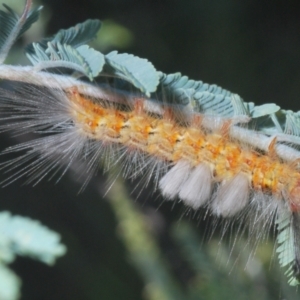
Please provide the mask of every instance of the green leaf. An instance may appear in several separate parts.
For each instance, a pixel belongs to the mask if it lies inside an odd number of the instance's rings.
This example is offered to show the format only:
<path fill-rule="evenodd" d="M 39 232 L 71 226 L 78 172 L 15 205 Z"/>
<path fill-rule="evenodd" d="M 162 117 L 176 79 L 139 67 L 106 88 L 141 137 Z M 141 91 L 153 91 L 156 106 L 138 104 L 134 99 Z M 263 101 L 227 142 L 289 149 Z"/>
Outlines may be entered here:
<path fill-rule="evenodd" d="M 99 52 L 94 50 L 90 48 L 86 45 L 81 46 L 76 49 L 69 45 L 63 45 L 58 42 L 56 44 L 48 42 L 48 47 L 45 51 L 40 44 L 33 43 L 33 52 L 27 54 L 28 57 L 34 65 L 37 65 L 40 69 L 53 68 L 57 68 L 62 67 L 72 69 L 80 72 L 87 76 L 91 80 L 101 72 L 104 64 L 104 55 Z"/>
<path fill-rule="evenodd" d="M 77 47 L 86 43 L 87 43 L 96 37 L 96 35 L 99 30 L 101 26 L 101 24 L 100 20 L 95 20 L 90 19 L 82 23 L 80 23 L 76 25 L 75 26 L 65 30 L 66 29 L 59 30 L 57 34 L 53 37 L 52 41 L 70 45 L 76 48 Z"/>
<path fill-rule="evenodd" d="M 247 111 L 247 107 L 239 96 L 228 91 L 214 84 L 212 85 L 190 79 L 186 76 L 182 76 L 181 73 L 176 73 L 167 75 L 159 72 L 160 78 L 160 85 L 156 94 L 160 95 L 161 100 L 167 103 L 185 105 L 191 104 L 194 111 L 206 114 L 218 115 L 224 117 L 232 117 L 237 114 L 239 115 Z M 185 90 L 189 97 L 182 98 L 184 97 L 177 95 L 182 95 Z"/>
<path fill-rule="evenodd" d="M 55 232 L 50 230 L 37 221 L 32 220 L 29 218 L 18 216 L 11 216 L 11 214 L 7 212 L 2 212 L 0 215 L 0 241 L 2 240 L 6 241 L 6 245 L 9 244 L 10 251 L 14 254 L 32 257 L 45 263 L 50 265 L 54 263 L 57 257 L 61 256 L 67 251 L 64 245 L 60 244 L 60 236 Z M 0 247 L 0 253 L 2 250 Z"/>
<path fill-rule="evenodd" d="M 291 285 L 299 285 L 300 283 L 294 271 L 294 267 L 297 262 L 296 254 L 295 249 L 295 234 L 293 224 L 293 214 L 285 208 L 281 208 L 278 212 L 276 223 L 278 232 L 277 239 L 278 246 L 276 250 L 278 254 L 278 259 L 281 267 L 288 267 L 285 273 L 288 278 L 288 283 Z"/>
<path fill-rule="evenodd" d="M 0 47 L 2 47 L 14 29 L 19 19 L 19 17 L 11 8 L 4 4 L 3 6 L 7 9 L 7 13 L 6 11 L 0 10 Z"/>
<path fill-rule="evenodd" d="M 16 300 L 20 298 L 20 292 L 21 282 L 17 276 L 9 269 L 4 265 L 0 262 L 0 299 L 3 300 Z"/>
<path fill-rule="evenodd" d="M 39 6 L 28 13 L 26 20 L 21 29 L 18 35 L 18 37 L 19 37 L 30 28 L 32 24 L 36 22 L 39 18 L 40 12 L 42 10 L 43 6 Z"/>
<path fill-rule="evenodd" d="M 236 116 L 248 116 L 250 115 L 248 107 L 248 105 L 245 105 L 245 104 L 239 95 L 235 94 L 234 93 L 231 97 L 231 101 L 233 108 L 235 117 Z"/>
<path fill-rule="evenodd" d="M 137 57 L 130 54 L 118 54 L 117 51 L 113 51 L 105 56 L 107 64 L 112 67 L 115 75 L 129 82 L 149 97 L 150 97 L 150 93 L 155 92 L 159 81 L 159 75 L 152 64 L 148 60 Z"/>
<path fill-rule="evenodd" d="M 78 51 L 78 52 L 85 60 L 90 69 L 90 74 L 94 77 L 98 76 L 101 71 L 102 71 L 105 61 L 104 55 L 98 51 L 95 50 L 86 45 L 83 45 L 75 49 Z"/>
<path fill-rule="evenodd" d="M 278 105 L 271 103 L 267 104 L 265 104 L 257 106 L 255 106 L 251 112 L 251 117 L 254 118 L 258 118 L 263 116 L 267 116 L 277 112 L 281 109 L 280 108 Z"/>
<path fill-rule="evenodd" d="M 10 7 L 5 4 L 3 4 L 7 11 L 0 10 L 0 48 L 4 44 L 6 40 L 14 30 L 20 18 Z M 42 8 L 42 6 L 36 8 L 29 12 L 24 23 L 21 28 L 17 36 L 17 38 L 19 37 L 26 31 L 30 28 L 32 24 L 38 20 L 40 12 Z"/>
<path fill-rule="evenodd" d="M 66 44 L 76 48 L 87 43 L 96 37 L 96 35 L 99 30 L 101 26 L 100 20 L 92 20 L 90 19 L 86 21 L 78 24 L 68 29 L 63 29 L 59 30 L 57 34 L 49 38 L 45 38 L 38 43 L 45 52 L 48 47 L 48 43 L 50 42 L 54 44 L 60 43 L 61 44 Z M 31 55 L 34 51 L 34 47 L 33 44 L 26 47 L 26 53 Z"/>
<path fill-rule="evenodd" d="M 211 84 L 204 83 L 201 81 L 197 81 L 189 79 L 187 76 L 182 76 L 181 73 L 167 74 L 169 75 L 159 72 L 160 78 L 160 82 L 163 88 L 166 89 L 175 90 L 180 88 L 183 89 L 189 89 L 193 88 L 195 91 L 195 93 L 200 92 L 207 92 L 214 95 L 222 95 L 226 97 L 232 95 L 232 93 L 214 84 L 210 85 Z"/>
<path fill-rule="evenodd" d="M 283 111 L 286 113 L 285 132 L 287 134 L 293 135 L 300 136 L 300 112 L 297 112 L 295 113 L 289 110 L 287 111 Z"/>
<path fill-rule="evenodd" d="M 1 63 L 7 55 L 7 54 L 15 40 L 21 36 L 24 32 L 30 28 L 33 23 L 37 21 L 42 7 L 38 7 L 28 13 L 27 14 L 26 8 L 21 17 L 20 17 L 7 5 L 3 4 L 7 11 L 0 10 L 0 43 Z"/>

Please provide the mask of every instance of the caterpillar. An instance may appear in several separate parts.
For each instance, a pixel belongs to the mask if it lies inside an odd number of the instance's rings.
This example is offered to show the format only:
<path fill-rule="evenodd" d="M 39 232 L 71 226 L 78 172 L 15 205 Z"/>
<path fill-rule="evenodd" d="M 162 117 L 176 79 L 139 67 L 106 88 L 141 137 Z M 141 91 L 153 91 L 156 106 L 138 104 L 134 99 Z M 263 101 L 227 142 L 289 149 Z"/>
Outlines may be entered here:
<path fill-rule="evenodd" d="M 176 121 L 170 108 L 165 108 L 162 116 L 152 115 L 143 110 L 143 99 L 135 99 L 132 107 L 123 107 L 123 110 L 118 110 L 107 103 L 102 103 L 97 99 L 87 99 L 81 96 L 75 88 L 67 92 L 72 107 L 70 111 L 73 120 L 81 134 L 104 143 L 110 143 L 126 147 L 126 151 L 140 151 L 142 155 L 154 157 L 162 162 L 174 166 L 159 180 L 159 188 L 165 197 L 172 199 L 178 195 L 183 202 L 196 209 L 203 205 L 211 198 L 214 184 L 218 185 L 216 195 L 210 206 L 215 215 L 232 216 L 244 208 L 249 200 L 251 191 L 269 194 L 280 203 L 282 196 L 287 202 L 292 212 L 300 212 L 300 175 L 293 164 L 282 162 L 276 158 L 275 148 L 276 138 L 271 141 L 268 153 L 259 153 L 230 139 L 230 124 L 224 123 L 218 132 L 209 132 L 201 127 L 201 114 L 192 115 L 190 120 L 185 120 L 186 124 L 182 125 Z M 141 173 L 145 166 L 139 166 L 140 170 L 133 171 Z"/>
<path fill-rule="evenodd" d="M 297 169 L 297 162 L 287 162 L 277 156 L 275 147 L 276 138 L 271 139 L 267 152 L 258 150 L 231 137 L 230 132 L 232 125 L 230 119 L 225 119 L 212 129 L 205 125 L 205 115 L 199 113 L 185 114 L 175 107 L 165 104 L 157 104 L 161 113 L 148 111 L 145 107 L 145 99 L 115 94 L 115 102 L 102 99 L 85 96 L 79 92 L 77 87 L 71 87 L 67 89 L 42 91 L 36 87 L 24 87 L 12 96 L 9 92 L 2 91 L 1 104 L 12 123 L 1 125 L 1 130 L 13 129 L 17 134 L 35 132 L 45 136 L 9 148 L 4 152 L 29 151 L 18 158 L 5 164 L 2 168 L 22 168 L 3 183 L 10 182 L 22 175 L 29 176 L 29 182 L 39 181 L 60 165 L 67 165 L 62 173 L 76 160 L 80 159 L 85 170 L 81 173 L 89 179 L 95 171 L 102 156 L 107 155 L 118 161 L 126 155 L 125 169 L 131 169 L 126 176 L 140 177 L 145 172 L 156 178 L 158 188 L 167 199 L 171 200 L 177 197 L 187 205 L 195 209 L 205 205 L 216 215 L 227 217 L 233 216 L 246 209 L 249 204 L 253 205 L 251 199 L 263 198 L 263 194 L 272 198 L 276 207 L 285 202 L 291 212 L 299 213 L 300 207 L 300 175 Z"/>
<path fill-rule="evenodd" d="M 147 183 L 153 177 L 155 186 L 167 200 L 179 199 L 188 207 L 196 210 L 203 206 L 210 214 L 225 218 L 252 218 L 252 230 L 259 222 L 268 229 L 273 221 L 274 217 L 282 211 L 288 212 L 288 220 L 297 228 L 300 205 L 300 176 L 297 159 L 293 161 L 284 160 L 276 152 L 276 137 L 270 138 L 267 151 L 256 148 L 250 143 L 242 142 L 235 137 L 236 122 L 234 119 L 209 116 L 196 112 L 186 111 L 183 107 L 149 99 L 144 95 L 99 87 L 99 96 L 94 93 L 85 92 L 86 84 L 70 85 L 65 89 L 57 81 L 55 87 L 47 87 L 47 82 L 43 82 L 42 87 L 32 79 L 30 84 L 22 84 L 13 91 L 6 89 L 1 90 L 0 104 L 2 119 L 6 122 L 0 126 L 0 131 L 13 131 L 14 135 L 33 134 L 33 139 L 5 149 L 4 154 L 19 152 L 20 156 L 3 163 L 1 168 L 10 174 L 1 184 L 6 185 L 22 177 L 27 176 L 27 183 L 36 184 L 46 177 L 63 176 L 73 164 L 82 178 L 84 188 L 99 167 L 99 161 L 104 160 L 112 165 L 120 163 L 123 168 L 124 177 L 145 179 Z M 297 235 L 293 233 L 294 252 L 293 268 L 297 269 L 299 265 L 298 255 L 299 249 Z M 292 226 L 284 227 L 285 235 L 290 233 Z M 292 246 L 283 244 L 288 250 Z M 148 101 L 154 102 L 150 107 Z"/>

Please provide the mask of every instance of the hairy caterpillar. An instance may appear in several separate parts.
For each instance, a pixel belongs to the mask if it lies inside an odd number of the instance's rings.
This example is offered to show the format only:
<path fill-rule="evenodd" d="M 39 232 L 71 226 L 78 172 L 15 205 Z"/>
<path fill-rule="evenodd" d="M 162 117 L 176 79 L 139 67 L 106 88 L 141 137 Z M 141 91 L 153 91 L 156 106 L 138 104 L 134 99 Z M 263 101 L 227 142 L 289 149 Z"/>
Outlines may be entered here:
<path fill-rule="evenodd" d="M 99 161 L 105 159 L 109 164 L 114 165 L 120 162 L 125 177 L 144 179 L 147 184 L 152 177 L 155 185 L 167 200 L 179 199 L 187 206 L 196 210 L 205 206 L 212 215 L 250 221 L 250 235 L 264 236 L 257 227 L 268 231 L 276 215 L 283 215 L 297 227 L 300 204 L 300 176 L 297 166 L 298 160 L 288 161 L 277 155 L 276 138 L 268 139 L 269 143 L 266 151 L 253 147 L 251 143 L 241 142 L 238 138 L 244 128 L 234 126 L 239 120 L 222 118 L 194 112 L 177 105 L 154 101 L 140 94 L 122 92 L 108 87 L 93 87 L 80 82 L 76 85 L 60 83 L 54 80 L 50 85 L 48 80 L 37 82 L 32 77 L 30 84 L 16 84 L 14 92 L 6 88 L 1 90 L 0 104 L 2 119 L 5 123 L 0 126 L 1 131 L 13 131 L 15 135 L 34 134 L 32 139 L 6 149 L 4 153 L 21 152 L 20 156 L 4 163 L 1 168 L 10 174 L 2 184 L 6 185 L 21 177 L 27 176 L 27 183 L 37 183 L 45 177 L 63 176 L 73 164 L 84 181 L 83 188 L 99 167 Z M 291 233 L 295 259 L 292 264 L 297 277 L 299 264 L 298 255 L 299 251 L 297 234 Z M 288 148 L 281 152 L 283 157 L 287 153 Z M 289 233 L 292 226 L 283 228 Z M 289 252 L 292 245 L 284 245 Z M 28 72 L 28 78 L 33 76 Z"/>
<path fill-rule="evenodd" d="M 198 113 L 186 113 L 179 108 L 157 103 L 158 112 L 147 111 L 145 107 L 145 99 L 116 93 L 112 101 L 80 94 L 77 87 L 71 87 L 65 90 L 61 89 L 42 90 L 36 86 L 22 88 L 14 93 L 3 90 L 0 104 L 10 122 L 1 126 L 1 130 L 13 130 L 18 134 L 33 132 L 43 136 L 9 148 L 4 152 L 28 151 L 20 157 L 7 163 L 2 167 L 12 169 L 21 168 L 4 182 L 10 182 L 25 174 L 29 181 L 39 181 L 58 167 L 63 174 L 74 161 L 80 159 L 83 168 L 82 177 L 89 178 L 98 167 L 99 160 L 104 154 L 113 157 L 112 161 L 119 161 L 123 156 L 127 156 L 125 167 L 128 176 L 138 177 L 146 172 L 148 177 L 154 176 L 163 195 L 168 199 L 180 198 L 185 204 L 195 209 L 205 205 L 215 214 L 227 217 L 233 216 L 244 210 L 259 198 L 271 198 L 275 206 L 287 205 L 292 212 L 298 212 L 300 208 L 300 177 L 296 163 L 287 162 L 277 156 L 275 147 L 276 138 L 272 139 L 266 152 L 258 150 L 231 137 L 232 120 L 206 120 L 205 116 Z M 206 123 L 215 125 L 209 127 Z"/>

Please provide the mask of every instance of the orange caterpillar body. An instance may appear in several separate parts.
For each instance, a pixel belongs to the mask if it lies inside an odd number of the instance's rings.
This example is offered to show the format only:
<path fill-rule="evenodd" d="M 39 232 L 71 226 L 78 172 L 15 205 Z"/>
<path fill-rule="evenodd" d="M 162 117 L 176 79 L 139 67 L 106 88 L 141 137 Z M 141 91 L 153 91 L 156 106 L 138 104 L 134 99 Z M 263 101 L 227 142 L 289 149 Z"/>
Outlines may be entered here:
<path fill-rule="evenodd" d="M 187 126 L 176 121 L 167 107 L 163 116 L 148 113 L 143 108 L 143 99 L 135 99 L 132 107 L 124 107 L 118 110 L 116 105 L 105 103 L 101 100 L 85 98 L 75 88 L 68 90 L 67 94 L 71 103 L 70 110 L 75 124 L 82 134 L 103 142 L 114 143 L 127 147 L 133 150 L 138 150 L 148 155 L 175 165 L 160 181 L 159 186 L 162 192 L 167 198 L 172 199 L 178 196 L 187 204 L 197 209 L 212 197 L 214 183 L 220 183 L 219 191 L 216 193 L 214 203 L 210 206 L 217 215 L 231 216 L 243 209 L 249 201 L 251 191 L 262 193 L 272 196 L 278 202 L 284 199 L 288 201 L 291 211 L 296 212 L 300 211 L 300 174 L 293 164 L 285 162 L 277 157 L 274 149 L 275 139 L 270 144 L 268 153 L 259 152 L 242 145 L 230 138 L 230 126 L 224 122 L 224 126 L 217 132 L 210 132 L 201 127 L 201 115 L 194 115 Z M 198 193 L 191 195 L 189 191 L 186 192 L 188 182 L 193 182 L 197 192 L 197 186 L 206 185 L 198 189 Z M 193 172 L 200 175 L 196 179 L 192 177 Z M 197 172 L 194 170 L 202 166 Z M 234 196 L 234 203 L 230 202 Z"/>

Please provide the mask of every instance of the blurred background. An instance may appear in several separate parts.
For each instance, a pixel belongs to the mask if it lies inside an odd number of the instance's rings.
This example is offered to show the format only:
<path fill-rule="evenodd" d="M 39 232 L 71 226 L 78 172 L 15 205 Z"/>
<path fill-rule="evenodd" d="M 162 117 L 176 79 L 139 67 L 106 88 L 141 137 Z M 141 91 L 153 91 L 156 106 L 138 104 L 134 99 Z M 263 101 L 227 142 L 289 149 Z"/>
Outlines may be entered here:
<path fill-rule="evenodd" d="M 151 185 L 141 192 L 136 188 L 136 182 L 118 180 L 106 196 L 110 181 L 100 171 L 83 193 L 78 194 L 80 183 L 71 172 L 57 183 L 44 181 L 35 187 L 22 185 L 22 179 L 1 190 L 0 211 L 8 210 L 13 213 L 37 219 L 50 228 L 60 233 L 68 251 L 66 255 L 58 260 L 53 268 L 29 259 L 18 258 L 11 268 L 22 278 L 22 299 L 34 300 L 67 299 L 78 300 L 147 299 L 151 300 L 184 299 L 299 299 L 296 289 L 287 285 L 283 270 L 279 270 L 274 245 L 273 237 L 258 246 L 256 252 L 245 236 L 238 240 L 233 248 L 234 233 L 229 233 L 221 239 L 220 228 L 202 214 L 187 212 L 182 203 L 165 202 L 158 193 L 154 193 Z M 89 18 L 97 18 L 104 21 L 102 31 L 92 45 L 105 53 L 115 49 L 149 59 L 157 69 L 167 73 L 179 72 L 193 79 L 216 84 L 242 96 L 245 101 L 258 104 L 275 103 L 286 109 L 299 110 L 300 74 L 300 1 L 218 0 L 66 0 L 38 0 L 33 3 L 44 7 L 40 21 L 17 43 L 7 62 L 17 64 L 30 64 L 20 49 L 30 42 L 55 33 L 60 29 L 70 27 Z M 1 134 L 1 150 L 17 141 L 7 135 Z M 21 12 L 24 0 L 7 0 L 6 4 Z M 213 235 L 207 234 L 213 230 Z"/>

